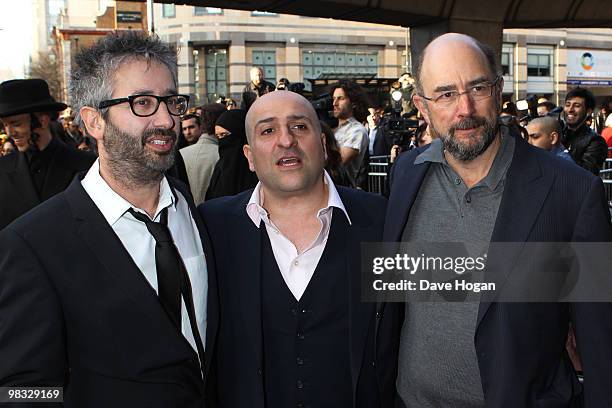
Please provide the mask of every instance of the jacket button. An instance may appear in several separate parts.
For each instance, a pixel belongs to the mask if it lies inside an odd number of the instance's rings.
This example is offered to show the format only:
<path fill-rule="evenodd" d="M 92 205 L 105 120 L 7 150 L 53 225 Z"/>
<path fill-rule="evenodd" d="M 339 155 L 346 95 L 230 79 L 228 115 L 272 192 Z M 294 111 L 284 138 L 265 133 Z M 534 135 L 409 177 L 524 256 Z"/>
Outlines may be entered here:
<path fill-rule="evenodd" d="M 297 380 L 296 385 L 297 389 L 302 390 L 304 387 L 304 385 L 302 381 L 301 380 Z"/>
<path fill-rule="evenodd" d="M 381 318 L 381 313 L 380 312 L 376 312 L 376 318 L 379 318 L 377 319 Z"/>
<path fill-rule="evenodd" d="M 303 333 L 299 332 L 297 335 L 298 339 L 303 340 L 305 339 L 305 335 Z"/>
<path fill-rule="evenodd" d="M 298 357 L 296 361 L 298 366 L 299 364 L 300 366 L 304 364 L 304 360 L 302 358 Z"/>

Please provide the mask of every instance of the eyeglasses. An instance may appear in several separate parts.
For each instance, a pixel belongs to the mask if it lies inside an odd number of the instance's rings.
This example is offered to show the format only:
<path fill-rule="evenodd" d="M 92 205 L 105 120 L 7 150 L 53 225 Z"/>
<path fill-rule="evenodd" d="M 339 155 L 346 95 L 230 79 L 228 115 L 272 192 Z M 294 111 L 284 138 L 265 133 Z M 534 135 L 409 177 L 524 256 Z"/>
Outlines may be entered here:
<path fill-rule="evenodd" d="M 492 83 L 482 83 L 474 85 L 464 92 L 460 92 L 456 90 L 443 92 L 439 95 L 428 97 L 419 94 L 419 96 L 436 104 L 443 107 L 449 107 L 455 105 L 463 94 L 467 94 L 473 101 L 483 100 L 492 96 L 493 91 L 501 78 L 499 75 Z"/>
<path fill-rule="evenodd" d="M 134 115 L 141 117 L 146 117 L 154 115 L 157 111 L 161 102 L 165 102 L 169 113 L 174 116 L 180 116 L 186 113 L 188 108 L 189 96 L 176 94 L 164 96 L 150 95 L 144 94 L 146 95 L 132 95 L 125 98 L 121 98 L 102 101 L 98 106 L 99 110 L 123 103 L 128 102 Z"/>

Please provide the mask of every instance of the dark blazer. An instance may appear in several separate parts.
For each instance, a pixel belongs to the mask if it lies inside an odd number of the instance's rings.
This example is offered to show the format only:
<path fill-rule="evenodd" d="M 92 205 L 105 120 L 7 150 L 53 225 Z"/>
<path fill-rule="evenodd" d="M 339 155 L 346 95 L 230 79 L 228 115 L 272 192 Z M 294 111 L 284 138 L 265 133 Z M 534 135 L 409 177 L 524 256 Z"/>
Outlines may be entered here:
<path fill-rule="evenodd" d="M 266 407 L 264 399 L 261 312 L 261 297 L 258 288 L 261 277 L 261 233 L 246 213 L 246 207 L 253 190 L 249 190 L 235 196 L 220 198 L 206 202 L 198 207 L 212 236 L 218 271 L 219 315 L 219 327 L 214 347 L 213 370 L 216 376 L 219 407 L 241 408 L 245 407 L 260 408 Z M 395 385 L 399 326 L 401 322 L 391 304 L 361 303 L 360 243 L 380 241 L 386 203 L 382 197 L 343 187 L 336 187 L 352 222 L 346 250 L 337 256 L 346 256 L 350 279 L 347 285 L 349 300 L 350 354 L 350 369 L 352 378 L 353 396 L 370 393 L 377 388 L 383 407 L 392 406 L 395 395 Z M 362 372 L 375 368 L 378 384 L 357 384 Z M 375 361 L 364 361 L 364 355 L 373 354 L 376 348 Z M 354 401 L 353 406 L 359 407 L 359 401 Z"/>
<path fill-rule="evenodd" d="M 204 397 L 204 384 L 196 352 L 173 324 L 163 309 L 155 292 L 137 267 L 117 236 L 82 186 L 78 177 L 67 189 L 20 218 L 0 232 L 0 373 L 0 386 L 65 386 L 64 403 L 66 407 L 151 407 L 202 408 Z M 188 192 L 169 177 L 170 184 L 187 198 L 202 239 L 210 278 L 214 282 L 214 261 L 207 234 Z M 216 315 L 208 314 L 208 330 L 216 331 Z"/>
<path fill-rule="evenodd" d="M 488 408 L 545 407 L 571 407 L 581 388 L 564 349 L 570 320 L 574 322 L 578 346 L 584 369 L 584 401 L 586 407 L 612 407 L 612 318 L 612 306 L 605 303 L 493 303 L 485 298 L 480 304 L 474 341 L 486 403 Z M 529 145 L 519 137 L 515 137 L 516 145 L 511 166 L 508 171 L 504 190 L 492 236 L 491 242 L 612 242 L 612 229 L 601 180 L 577 166 Z M 391 183 L 391 189 L 384 235 L 386 241 L 400 241 L 411 209 L 429 167 L 427 163 L 414 166 L 414 160 L 426 147 L 402 154 L 394 166 Z M 508 274 L 513 266 L 511 262 L 502 263 L 501 258 L 489 256 L 487 266 Z M 504 260 L 512 259 L 512 254 L 505 254 Z"/>
<path fill-rule="evenodd" d="M 47 176 L 40 195 L 36 190 L 30 175 L 28 163 L 25 154 L 19 152 L 0 158 L 0 230 L 17 218 L 47 199 L 62 191 L 67 187 L 78 172 L 87 170 L 95 160 L 94 155 L 68 147 L 58 140 L 52 140 L 55 150 L 48 168 Z"/>

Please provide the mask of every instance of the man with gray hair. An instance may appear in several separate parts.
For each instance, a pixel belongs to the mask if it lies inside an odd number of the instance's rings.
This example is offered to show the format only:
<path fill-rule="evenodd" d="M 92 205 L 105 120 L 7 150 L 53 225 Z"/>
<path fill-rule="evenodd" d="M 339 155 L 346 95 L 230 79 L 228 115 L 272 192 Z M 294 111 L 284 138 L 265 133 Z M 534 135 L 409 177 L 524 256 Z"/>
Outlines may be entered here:
<path fill-rule="evenodd" d="M 187 112 L 188 96 L 177 94 L 176 53 L 157 38 L 139 31 L 111 33 L 76 56 L 71 85 L 74 108 L 87 131 L 97 142 L 100 156 L 87 173 L 76 178 L 68 188 L 7 228 L 0 235 L 0 321 L 0 386 L 47 386 L 64 387 L 63 403 L 68 407 L 199 407 L 203 405 L 206 374 L 204 343 L 207 330 L 214 330 L 216 316 L 207 313 L 208 278 L 213 274 L 206 231 L 184 186 L 163 174 L 174 162 L 180 114 Z"/>
<path fill-rule="evenodd" d="M 569 161 L 574 162 L 568 151 L 563 145 L 561 141 L 562 127 L 558 119 L 551 116 L 542 116 L 534 119 L 529 122 L 526 128 L 529 136 L 528 143 L 548 151 L 561 158 Z"/>
<path fill-rule="evenodd" d="M 493 50 L 464 34 L 448 33 L 433 40 L 423 51 L 417 70 L 417 93 L 414 100 L 436 138 L 429 146 L 415 149 L 399 157 L 393 167 L 383 241 L 426 242 L 428 247 L 448 248 L 448 243 L 482 244 L 486 255 L 485 282 L 495 282 L 498 289 L 531 288 L 532 279 L 539 278 L 550 284 L 548 267 L 560 258 L 558 252 L 528 259 L 544 267 L 527 276 L 515 265 L 521 254 L 520 249 L 534 247 L 523 243 L 612 242 L 612 230 L 601 179 L 576 166 L 566 165 L 545 151 L 531 147 L 512 128 L 502 125 L 498 119 L 502 102 L 503 79 Z M 434 302 L 407 302 L 400 343 L 397 386 L 404 404 L 409 408 L 458 407 L 573 407 L 583 401 L 585 407 L 612 406 L 610 372 L 612 361 L 612 326 L 610 303 L 547 303 L 547 299 L 529 303 L 500 303 L 495 294 L 440 291 L 432 294 Z M 584 389 L 580 383 L 566 353 L 565 345 L 570 320 L 576 329 L 576 338 L 584 370 Z M 517 299 L 524 299 L 525 292 L 516 292 Z M 502 247 L 500 243 L 521 243 Z M 539 293 L 529 293 L 535 299 Z"/>

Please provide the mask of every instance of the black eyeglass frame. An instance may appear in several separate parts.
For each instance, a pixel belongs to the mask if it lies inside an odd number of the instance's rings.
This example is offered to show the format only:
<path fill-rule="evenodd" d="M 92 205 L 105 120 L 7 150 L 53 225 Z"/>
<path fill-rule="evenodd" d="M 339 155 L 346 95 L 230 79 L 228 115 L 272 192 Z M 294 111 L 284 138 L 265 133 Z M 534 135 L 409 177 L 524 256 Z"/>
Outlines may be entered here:
<path fill-rule="evenodd" d="M 481 84 L 486 84 L 486 86 L 490 88 L 490 95 L 482 99 L 485 99 L 492 96 L 493 95 L 493 91 L 497 86 L 499 82 L 503 77 L 504 76 L 498 75 L 493 82 L 486 82 Z M 424 95 L 420 94 L 417 94 L 422 98 L 435 103 L 438 103 L 440 98 L 445 94 L 443 93 L 444 94 L 437 96 L 439 97 L 428 97 Z M 464 94 L 470 94 L 469 90 L 461 92 L 458 92 L 457 98 L 459 98 Z M 477 84 L 473 86 L 477 86 L 479 84 Z"/>
<path fill-rule="evenodd" d="M 163 96 L 154 95 L 150 94 L 139 94 L 137 95 L 131 95 L 127 97 L 105 100 L 99 103 L 98 109 L 103 109 L 107 108 L 123 103 L 128 102 L 131 110 L 133 114 L 139 117 L 148 117 L 154 115 L 158 111 L 161 101 L 165 103 L 169 114 L 173 116 L 183 116 L 188 110 L 190 95 L 178 94 L 174 94 Z M 140 97 L 154 97 L 157 101 L 157 105 L 151 113 L 146 115 L 138 114 L 134 109 L 133 103 L 135 99 Z M 185 111 L 181 113 L 175 114 L 171 112 L 167 102 L 171 98 L 178 96 L 182 97 L 186 99 Z"/>

